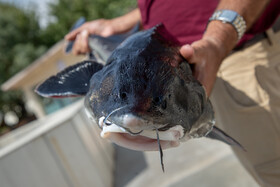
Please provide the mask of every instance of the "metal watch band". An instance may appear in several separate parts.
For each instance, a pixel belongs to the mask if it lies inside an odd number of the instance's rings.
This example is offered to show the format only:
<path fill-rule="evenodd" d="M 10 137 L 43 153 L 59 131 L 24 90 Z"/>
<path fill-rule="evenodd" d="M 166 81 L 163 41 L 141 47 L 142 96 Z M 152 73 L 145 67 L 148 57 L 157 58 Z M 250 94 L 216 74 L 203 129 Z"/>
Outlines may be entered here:
<path fill-rule="evenodd" d="M 224 23 L 229 23 L 234 27 L 237 32 L 238 36 L 238 40 L 240 40 L 244 34 L 246 30 L 246 23 L 243 17 L 238 14 L 237 12 L 230 10 L 218 10 L 216 11 L 215 11 L 209 20 L 209 22 L 214 20 L 218 20 L 223 22 Z"/>

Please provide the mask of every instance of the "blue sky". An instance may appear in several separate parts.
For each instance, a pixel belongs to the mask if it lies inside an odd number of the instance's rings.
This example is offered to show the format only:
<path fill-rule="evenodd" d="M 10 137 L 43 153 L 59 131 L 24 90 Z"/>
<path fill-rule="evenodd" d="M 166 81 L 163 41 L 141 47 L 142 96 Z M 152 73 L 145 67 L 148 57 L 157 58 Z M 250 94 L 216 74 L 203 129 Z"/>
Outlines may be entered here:
<path fill-rule="evenodd" d="M 15 5 L 16 6 L 27 10 L 31 8 L 32 9 L 36 10 L 37 13 L 39 17 L 41 27 L 45 27 L 47 24 L 51 19 L 51 18 L 52 17 L 48 16 L 48 8 L 47 4 L 50 2 L 54 2 L 57 0 L 0 0 L 0 2 L 10 3 Z"/>

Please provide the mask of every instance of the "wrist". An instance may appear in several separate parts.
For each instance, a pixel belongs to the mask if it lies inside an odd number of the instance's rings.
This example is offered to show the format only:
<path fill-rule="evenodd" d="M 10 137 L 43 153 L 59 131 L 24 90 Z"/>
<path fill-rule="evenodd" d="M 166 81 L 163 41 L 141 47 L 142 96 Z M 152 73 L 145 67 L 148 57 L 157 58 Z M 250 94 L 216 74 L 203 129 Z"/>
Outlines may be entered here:
<path fill-rule="evenodd" d="M 134 27 L 137 23 L 141 21 L 141 17 L 139 9 L 135 9 L 127 14 L 120 17 L 115 18 L 110 20 L 111 23 L 116 33 L 122 33 L 127 31 Z"/>
<path fill-rule="evenodd" d="M 205 32 L 202 39 L 206 40 L 209 42 L 215 47 L 218 57 L 222 60 L 228 55 L 238 42 L 238 36 L 236 32 L 234 27 L 230 24 L 215 20 L 210 22 L 209 23 Z"/>
<path fill-rule="evenodd" d="M 212 15 L 209 20 L 209 22 L 216 20 L 218 20 L 222 22 L 222 23 L 226 23 L 231 24 L 234 28 L 238 36 L 238 40 L 240 40 L 244 34 L 246 30 L 246 22 L 242 16 L 241 16 L 235 11 L 227 9 L 219 9 L 221 10 L 216 10 Z"/>

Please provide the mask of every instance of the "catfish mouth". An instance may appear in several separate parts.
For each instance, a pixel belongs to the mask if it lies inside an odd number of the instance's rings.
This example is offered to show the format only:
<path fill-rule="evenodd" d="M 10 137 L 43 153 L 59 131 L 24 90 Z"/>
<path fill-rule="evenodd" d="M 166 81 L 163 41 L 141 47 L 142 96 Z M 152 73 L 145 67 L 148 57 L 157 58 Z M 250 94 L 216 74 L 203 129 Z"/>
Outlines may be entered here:
<path fill-rule="evenodd" d="M 157 151 L 159 150 L 158 146 L 158 142 L 157 139 L 154 139 L 139 135 L 131 135 L 127 133 L 108 133 L 108 135 L 104 138 L 107 138 L 119 145 L 126 148 L 138 151 Z M 180 145 L 179 141 L 174 141 L 160 140 L 160 144 L 163 150 L 164 149 L 170 148 L 172 147 L 176 147 Z"/>
<path fill-rule="evenodd" d="M 164 149 L 175 147 L 179 146 L 180 140 L 183 136 L 183 132 L 182 127 L 177 126 L 173 127 L 166 131 L 159 131 L 156 129 L 146 130 L 142 130 L 137 133 L 134 133 L 124 128 L 113 123 L 110 123 L 110 125 L 106 125 L 104 122 L 104 117 L 99 118 L 99 125 L 102 129 L 101 136 L 103 138 L 108 139 L 116 144 L 129 149 L 140 151 L 158 151 L 160 145 Z"/>

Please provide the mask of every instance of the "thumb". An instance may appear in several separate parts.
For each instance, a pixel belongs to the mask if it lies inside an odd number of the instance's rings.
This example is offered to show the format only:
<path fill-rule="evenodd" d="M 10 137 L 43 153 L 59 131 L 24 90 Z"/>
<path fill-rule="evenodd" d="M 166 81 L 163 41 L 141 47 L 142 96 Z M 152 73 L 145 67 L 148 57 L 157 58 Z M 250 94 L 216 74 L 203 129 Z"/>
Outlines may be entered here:
<path fill-rule="evenodd" d="M 194 57 L 194 50 L 192 46 L 188 44 L 184 45 L 183 45 L 180 50 L 181 55 L 187 60 L 191 63 L 193 61 Z"/>

